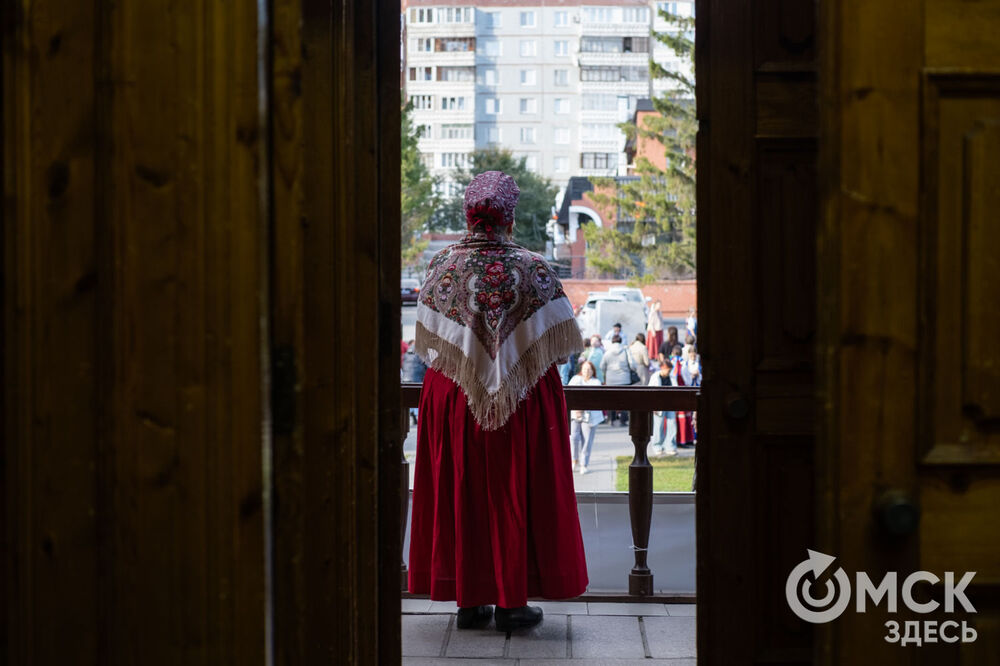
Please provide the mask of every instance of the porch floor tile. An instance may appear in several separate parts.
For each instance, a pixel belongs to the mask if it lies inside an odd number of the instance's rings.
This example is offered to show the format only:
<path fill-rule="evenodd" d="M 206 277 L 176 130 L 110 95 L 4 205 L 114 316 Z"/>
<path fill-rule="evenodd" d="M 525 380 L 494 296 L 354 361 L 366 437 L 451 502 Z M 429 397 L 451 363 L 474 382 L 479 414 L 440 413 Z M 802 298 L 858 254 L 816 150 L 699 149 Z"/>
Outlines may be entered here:
<path fill-rule="evenodd" d="M 658 664 L 673 666 L 696 666 L 695 605 L 562 602 L 529 602 L 543 607 L 546 619 L 535 628 L 507 633 L 497 632 L 492 623 L 483 630 L 456 630 L 454 602 L 432 602 L 428 600 L 408 599 L 402 617 L 402 640 L 403 664 L 410 666 L 448 665 L 491 666 L 503 664 L 509 666 L 647 666 Z"/>

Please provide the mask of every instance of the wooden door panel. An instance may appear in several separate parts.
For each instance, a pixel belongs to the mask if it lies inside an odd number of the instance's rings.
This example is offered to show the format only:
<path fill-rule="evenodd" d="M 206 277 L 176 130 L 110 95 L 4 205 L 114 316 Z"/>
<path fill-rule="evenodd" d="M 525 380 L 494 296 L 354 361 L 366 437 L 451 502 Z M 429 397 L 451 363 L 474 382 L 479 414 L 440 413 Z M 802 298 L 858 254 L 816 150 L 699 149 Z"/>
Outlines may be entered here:
<path fill-rule="evenodd" d="M 920 331 L 921 356 L 927 360 L 921 394 L 922 446 L 926 463 L 1000 463 L 1000 314 L 995 305 L 1000 289 L 1000 265 L 995 248 L 1000 247 L 1000 228 L 995 223 L 1000 196 L 1000 74 L 980 74 L 964 72 L 928 71 L 924 74 L 922 163 L 925 187 L 922 242 L 924 316 L 929 325 Z"/>
<path fill-rule="evenodd" d="M 849 567 L 876 575 L 886 572 L 977 572 L 966 593 L 978 612 L 924 616 L 885 613 L 848 614 L 820 629 L 819 652 L 823 663 L 902 663 L 957 664 L 995 663 L 1000 639 L 1000 537 L 994 525 L 1000 501 L 1000 320 L 995 303 L 1000 286 L 1000 232 L 996 224 L 1000 166 L 1000 2 L 960 3 L 949 0 L 927 0 L 919 12 L 903 2 L 852 0 L 824 3 L 821 25 L 824 42 L 823 129 L 824 216 L 819 252 L 823 373 L 820 388 L 827 398 L 821 429 L 823 543 Z M 885 642 L 883 620 L 965 620 L 979 632 L 976 642 L 904 648 Z M 917 529 L 892 537 L 874 509 L 886 490 L 902 493 L 921 511 Z"/>
<path fill-rule="evenodd" d="M 784 579 L 813 543 L 814 524 L 815 310 L 815 233 L 818 215 L 816 158 L 818 129 L 815 22 L 812 4 L 779 0 L 755 0 L 751 2 L 700 2 L 697 10 L 699 137 L 699 346 L 706 367 L 699 433 L 698 473 L 699 569 L 699 660 L 708 664 L 803 663 L 810 659 L 813 630 L 791 613 L 783 597 Z"/>

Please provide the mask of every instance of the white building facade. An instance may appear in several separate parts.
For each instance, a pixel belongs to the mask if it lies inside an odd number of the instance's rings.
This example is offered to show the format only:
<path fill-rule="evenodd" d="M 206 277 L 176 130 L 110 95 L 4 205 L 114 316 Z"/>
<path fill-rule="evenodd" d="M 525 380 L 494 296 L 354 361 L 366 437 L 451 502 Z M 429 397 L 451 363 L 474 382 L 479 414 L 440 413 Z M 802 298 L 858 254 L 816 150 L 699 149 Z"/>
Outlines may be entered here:
<path fill-rule="evenodd" d="M 693 0 L 681 0 L 668 2 L 656 1 L 652 3 L 653 13 L 653 30 L 660 33 L 677 32 L 677 28 L 662 18 L 661 11 L 665 11 L 669 14 L 687 18 L 693 18 L 695 14 L 695 6 Z M 694 81 L 693 62 L 686 62 L 681 59 L 666 45 L 658 40 L 654 40 L 653 51 L 653 60 L 667 70 L 681 73 Z M 652 92 L 654 96 L 659 97 L 669 90 L 674 89 L 674 82 L 663 79 L 654 79 L 652 83 Z M 693 30 L 687 37 L 693 40 L 694 36 Z"/>
<path fill-rule="evenodd" d="M 483 0 L 474 4 L 449 3 L 441 0 L 403 0 L 403 76 L 406 98 L 414 103 L 413 122 L 424 132 L 418 146 L 432 173 L 446 178 L 455 168 L 466 165 L 473 149 L 497 145 L 525 158 L 528 167 L 563 188 L 571 176 L 612 176 L 625 173 L 624 137 L 615 125 L 632 117 L 638 100 L 649 97 L 652 91 L 648 63 L 655 42 L 650 36 L 656 4 L 645 0 L 537 0 Z"/>

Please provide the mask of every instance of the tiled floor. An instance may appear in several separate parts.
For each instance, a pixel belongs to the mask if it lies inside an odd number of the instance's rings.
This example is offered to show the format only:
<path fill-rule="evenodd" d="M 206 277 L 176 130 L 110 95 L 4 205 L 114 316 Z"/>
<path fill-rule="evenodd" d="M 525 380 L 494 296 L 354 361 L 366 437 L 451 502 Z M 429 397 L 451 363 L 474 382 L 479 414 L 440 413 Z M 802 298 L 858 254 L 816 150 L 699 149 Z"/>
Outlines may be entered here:
<path fill-rule="evenodd" d="M 529 602 L 544 608 L 544 621 L 536 628 L 504 634 L 496 631 L 492 624 L 484 630 L 456 630 L 455 625 L 455 602 L 436 602 L 418 599 L 403 599 L 402 648 L 404 665 L 461 664 L 484 666 L 499 664 L 510 666 L 567 666 L 571 664 L 594 666 L 623 666 L 657 664 L 676 666 L 695 666 L 695 606 L 691 604 L 603 603 L 568 602 Z"/>

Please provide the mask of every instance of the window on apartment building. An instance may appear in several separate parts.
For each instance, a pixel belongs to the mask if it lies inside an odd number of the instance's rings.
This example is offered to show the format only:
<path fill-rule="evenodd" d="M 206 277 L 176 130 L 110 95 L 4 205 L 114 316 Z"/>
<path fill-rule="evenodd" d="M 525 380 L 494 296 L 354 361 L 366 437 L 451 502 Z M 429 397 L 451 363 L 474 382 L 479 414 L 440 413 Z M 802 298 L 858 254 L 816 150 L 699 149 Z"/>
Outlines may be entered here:
<path fill-rule="evenodd" d="M 482 137 L 487 143 L 494 144 L 501 142 L 502 136 L 501 128 L 494 126 L 483 126 L 483 133 Z"/>
<path fill-rule="evenodd" d="M 496 115 L 500 113 L 501 105 L 501 99 L 494 97 L 490 97 L 484 99 L 484 105 L 485 113 L 489 115 Z"/>
<path fill-rule="evenodd" d="M 475 38 L 471 37 L 446 37 L 435 39 L 435 52 L 471 52 L 475 50 Z"/>
<path fill-rule="evenodd" d="M 472 21 L 473 15 L 471 7 L 449 7 L 438 9 L 438 23 L 467 23 Z"/>
<path fill-rule="evenodd" d="M 569 163 L 568 157 L 564 156 L 557 156 L 553 158 L 553 167 L 555 172 L 567 172 Z"/>
<path fill-rule="evenodd" d="M 615 37 L 603 37 L 585 36 L 581 38 L 580 47 L 581 52 L 589 53 L 592 52 L 620 52 L 622 44 L 622 39 Z"/>
<path fill-rule="evenodd" d="M 520 11 L 520 27 L 535 27 L 536 23 L 536 11 Z"/>
<path fill-rule="evenodd" d="M 484 12 L 481 12 L 482 20 L 482 27 L 487 29 L 492 28 L 497 28 L 501 27 L 501 13 L 498 11 L 488 11 Z"/>
<path fill-rule="evenodd" d="M 535 128 L 531 127 L 522 127 L 520 130 L 520 139 L 521 143 L 526 144 L 535 144 Z"/>
<path fill-rule="evenodd" d="M 469 165 L 469 154 L 467 153 L 447 152 L 449 153 L 441 153 L 441 159 L 440 166 L 446 168 L 451 168 L 456 167 L 463 168 Z"/>
<path fill-rule="evenodd" d="M 498 82 L 498 71 L 493 68 L 484 68 L 479 70 L 479 82 L 484 85 L 495 86 Z"/>
<path fill-rule="evenodd" d="M 529 155 L 525 157 L 525 165 L 528 170 L 534 171 L 538 171 L 538 160 L 536 155 Z"/>
<path fill-rule="evenodd" d="M 519 110 L 521 114 L 537 113 L 537 102 L 535 98 L 520 98 L 519 103 Z"/>
<path fill-rule="evenodd" d="M 610 24 L 617 21 L 615 20 L 613 8 L 609 7 L 583 7 L 583 20 L 587 23 L 599 23 Z"/>
<path fill-rule="evenodd" d="M 620 80 L 625 81 L 647 81 L 649 76 L 647 67 L 641 66 L 624 66 L 620 68 L 621 70 L 621 76 Z"/>
<path fill-rule="evenodd" d="M 660 12 L 665 12 L 670 15 L 679 15 L 677 2 L 657 2 L 657 10 Z"/>
<path fill-rule="evenodd" d="M 581 125 L 581 138 L 585 140 L 605 140 L 620 139 L 622 136 L 621 132 L 615 124 L 607 123 L 585 123 Z"/>
<path fill-rule="evenodd" d="M 649 17 L 648 8 L 644 7 L 627 7 L 622 8 L 623 22 L 628 23 L 649 23 Z"/>
<path fill-rule="evenodd" d="M 502 55 L 501 42 L 497 39 L 490 38 L 479 40 L 477 52 L 481 55 L 494 57 Z"/>
<path fill-rule="evenodd" d="M 557 127 L 554 131 L 554 143 L 556 144 L 565 145 L 570 143 L 570 129 L 566 127 Z"/>
<path fill-rule="evenodd" d="M 473 82 L 475 79 L 475 67 L 438 67 L 437 72 L 438 74 L 437 81 L 460 82 Z"/>
<path fill-rule="evenodd" d="M 588 66 L 580 68 L 580 80 L 586 82 L 615 82 L 621 79 L 620 67 L 608 66 Z"/>
<path fill-rule="evenodd" d="M 469 124 L 443 124 L 441 127 L 441 139 L 473 139 L 473 125 Z"/>
<path fill-rule="evenodd" d="M 451 96 L 442 98 L 441 110 L 456 110 L 460 111 L 465 109 L 465 97 L 457 96 Z"/>
<path fill-rule="evenodd" d="M 617 167 L 618 157 L 617 153 L 591 152 L 581 153 L 581 168 L 586 169 L 609 169 Z"/>
<path fill-rule="evenodd" d="M 585 111 L 615 111 L 618 107 L 617 96 L 608 94 L 602 94 L 586 93 L 581 96 L 581 109 Z"/>
<path fill-rule="evenodd" d="M 429 38 L 419 38 L 412 41 L 413 45 L 413 50 L 417 52 L 428 52 L 432 51 L 433 45 L 433 39 Z"/>
<path fill-rule="evenodd" d="M 569 102 L 567 98 L 555 98 L 553 101 L 553 109 L 554 113 L 559 114 L 565 114 L 569 113 Z"/>
<path fill-rule="evenodd" d="M 410 23 L 433 23 L 433 9 L 429 8 L 411 8 L 410 13 Z"/>
<path fill-rule="evenodd" d="M 580 46 L 581 52 L 608 52 L 617 53 L 621 52 L 632 53 L 648 53 L 650 43 L 648 37 L 606 37 L 582 36 Z"/>
<path fill-rule="evenodd" d="M 418 138 L 432 138 L 432 125 L 424 123 L 426 124 L 421 124 L 415 125 L 415 131 Z"/>
<path fill-rule="evenodd" d="M 536 40 L 521 40 L 520 45 L 520 56 L 525 57 L 532 57 L 536 55 L 537 51 L 537 44 Z"/>
<path fill-rule="evenodd" d="M 434 153 L 420 153 L 419 157 L 420 161 L 425 167 L 429 168 L 433 168 L 434 164 Z"/>
<path fill-rule="evenodd" d="M 568 85 L 568 70 L 564 69 L 555 69 L 554 72 L 554 85 L 559 86 L 564 86 Z"/>
<path fill-rule="evenodd" d="M 409 67 L 409 81 L 432 81 L 432 67 Z"/>
<path fill-rule="evenodd" d="M 523 85 L 536 85 L 536 69 L 521 69 L 520 72 L 520 83 Z"/>
<path fill-rule="evenodd" d="M 556 11 L 554 14 L 554 27 L 564 27 L 568 25 L 568 11 Z"/>
<path fill-rule="evenodd" d="M 649 53 L 649 37 L 624 37 L 622 40 L 622 51 L 626 53 Z"/>
<path fill-rule="evenodd" d="M 567 56 L 569 52 L 568 44 L 568 40 L 556 40 L 553 44 L 555 56 Z"/>
<path fill-rule="evenodd" d="M 431 110 L 433 107 L 433 95 L 416 95 L 410 97 L 413 103 L 414 109 L 421 110 Z"/>

